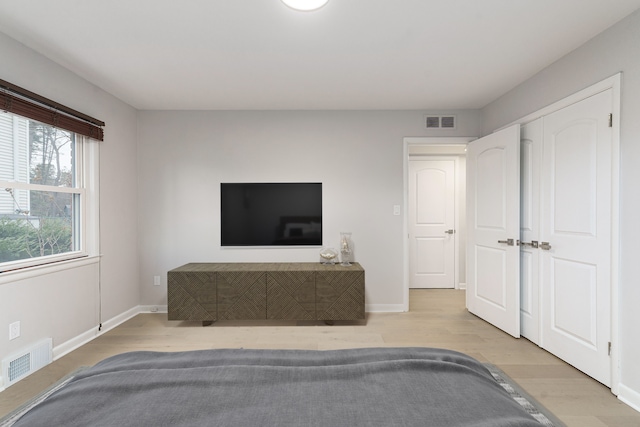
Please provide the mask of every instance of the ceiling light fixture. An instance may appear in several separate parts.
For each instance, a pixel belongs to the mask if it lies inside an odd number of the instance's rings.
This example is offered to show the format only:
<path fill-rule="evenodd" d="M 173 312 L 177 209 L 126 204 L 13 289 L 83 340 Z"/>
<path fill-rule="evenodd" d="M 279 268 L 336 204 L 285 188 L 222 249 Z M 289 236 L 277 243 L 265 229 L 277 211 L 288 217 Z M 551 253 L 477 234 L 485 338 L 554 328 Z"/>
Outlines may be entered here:
<path fill-rule="evenodd" d="M 293 9 L 300 11 L 311 11 L 316 10 L 324 6 L 329 0 L 282 0 L 285 4 Z"/>

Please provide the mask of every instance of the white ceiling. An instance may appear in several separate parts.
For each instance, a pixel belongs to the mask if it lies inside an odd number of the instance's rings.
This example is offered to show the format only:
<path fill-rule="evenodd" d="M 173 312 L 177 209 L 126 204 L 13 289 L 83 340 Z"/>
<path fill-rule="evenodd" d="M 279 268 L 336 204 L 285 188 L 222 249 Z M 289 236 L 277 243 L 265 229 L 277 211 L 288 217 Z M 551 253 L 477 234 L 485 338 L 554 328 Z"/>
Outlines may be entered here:
<path fill-rule="evenodd" d="M 479 109 L 640 7 L 640 0 L 330 0 L 324 8 L 313 12 L 295 12 L 278 0 L 0 0 L 0 31 L 20 41 L 138 109 L 241 109 L 264 110 L 316 109 Z"/>

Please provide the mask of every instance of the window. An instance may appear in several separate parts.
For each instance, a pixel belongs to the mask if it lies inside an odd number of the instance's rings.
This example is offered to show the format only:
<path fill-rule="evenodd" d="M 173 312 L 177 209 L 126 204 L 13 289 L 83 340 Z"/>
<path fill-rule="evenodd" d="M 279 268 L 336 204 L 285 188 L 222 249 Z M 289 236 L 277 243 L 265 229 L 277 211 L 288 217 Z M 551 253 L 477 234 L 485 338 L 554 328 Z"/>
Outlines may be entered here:
<path fill-rule="evenodd" d="M 17 115 L 0 111 L 0 271 L 4 271 L 82 256 L 87 255 L 85 240 L 83 234 L 86 191 L 83 172 L 85 137 L 81 135 Z"/>

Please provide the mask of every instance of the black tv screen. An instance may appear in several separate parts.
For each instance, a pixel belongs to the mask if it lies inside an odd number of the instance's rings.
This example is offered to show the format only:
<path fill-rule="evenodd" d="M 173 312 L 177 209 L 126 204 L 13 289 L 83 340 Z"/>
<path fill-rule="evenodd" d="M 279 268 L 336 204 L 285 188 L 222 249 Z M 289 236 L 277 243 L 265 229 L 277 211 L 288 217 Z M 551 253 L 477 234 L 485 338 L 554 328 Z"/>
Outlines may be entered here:
<path fill-rule="evenodd" d="M 221 199 L 221 246 L 262 246 L 301 245 L 318 246 L 322 245 L 322 183 L 221 183 L 220 189 Z"/>

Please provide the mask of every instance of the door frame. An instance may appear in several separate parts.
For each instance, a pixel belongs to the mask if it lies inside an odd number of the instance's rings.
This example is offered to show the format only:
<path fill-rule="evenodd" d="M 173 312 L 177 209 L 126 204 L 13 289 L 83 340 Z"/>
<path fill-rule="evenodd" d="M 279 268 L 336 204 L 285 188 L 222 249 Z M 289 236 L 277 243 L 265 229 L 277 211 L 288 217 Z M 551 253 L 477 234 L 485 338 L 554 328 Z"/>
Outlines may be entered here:
<path fill-rule="evenodd" d="M 409 159 L 421 156 L 426 159 L 447 158 L 456 158 L 455 166 L 456 184 L 460 182 L 461 170 L 459 159 L 465 156 L 466 146 L 470 141 L 477 139 L 476 137 L 404 137 L 403 142 L 403 232 L 404 239 L 403 250 L 403 311 L 409 311 L 410 245 L 408 222 L 409 184 Z M 460 263 L 458 254 L 461 246 L 460 242 L 464 241 L 465 233 L 454 233 L 456 251 L 454 279 L 455 289 L 461 289 L 460 276 L 460 269 L 464 266 Z M 455 213 L 454 213 L 456 229 L 460 230 L 460 214 L 459 203 L 455 203 Z M 456 185 L 456 194 L 461 191 L 460 186 Z"/>
<path fill-rule="evenodd" d="M 517 123 L 523 125 L 569 106 L 606 90 L 612 89 L 612 124 L 611 153 L 612 157 L 611 172 L 612 176 L 611 191 L 611 273 L 610 277 L 611 285 L 611 352 L 610 356 L 611 366 L 611 390 L 613 394 L 618 395 L 620 386 L 619 317 L 619 255 L 620 239 L 619 235 L 620 227 L 620 150 L 621 96 L 622 73 L 618 73 L 543 108 L 510 123 L 496 130 L 496 131 Z"/>

